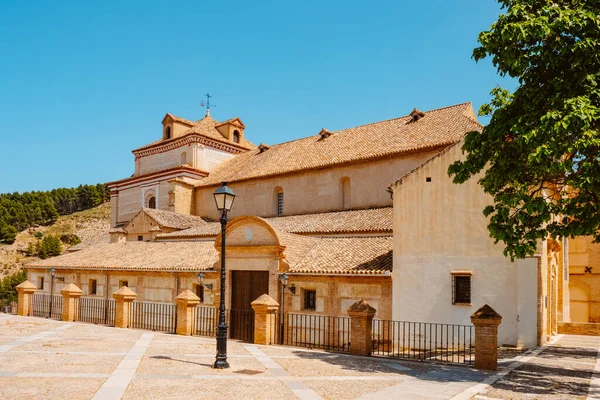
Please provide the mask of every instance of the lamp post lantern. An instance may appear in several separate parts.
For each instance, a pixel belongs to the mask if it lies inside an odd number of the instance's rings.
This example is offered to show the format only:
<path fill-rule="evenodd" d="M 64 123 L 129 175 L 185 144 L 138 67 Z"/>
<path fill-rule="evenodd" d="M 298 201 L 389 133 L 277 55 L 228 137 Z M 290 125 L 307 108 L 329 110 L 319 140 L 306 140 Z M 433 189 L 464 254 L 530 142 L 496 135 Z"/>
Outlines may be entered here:
<path fill-rule="evenodd" d="M 220 289 L 219 321 L 217 327 L 217 354 L 213 367 L 219 369 L 230 368 L 227 359 L 227 334 L 228 326 L 226 320 L 225 298 L 226 292 L 226 271 L 225 256 L 226 236 L 227 214 L 231 208 L 235 198 L 234 192 L 223 182 L 221 187 L 215 190 L 213 194 L 217 208 L 221 213 L 220 221 L 221 223 L 221 266 Z"/>
<path fill-rule="evenodd" d="M 280 276 L 279 280 L 282 286 L 281 295 L 281 303 L 280 326 L 280 344 L 283 344 L 284 334 L 284 325 L 285 321 L 284 320 L 285 316 L 284 307 L 284 294 L 287 286 L 289 282 L 289 278 L 284 272 L 284 274 Z"/>
<path fill-rule="evenodd" d="M 197 275 L 197 280 L 200 285 L 203 285 L 204 280 L 205 276 L 204 276 L 203 272 L 199 272 Z"/>
<path fill-rule="evenodd" d="M 49 307 L 49 313 L 48 318 L 51 318 L 52 316 L 53 300 L 54 284 L 54 280 L 56 272 L 57 271 L 53 268 L 52 267 L 49 271 L 51 278 L 50 298 Z"/>

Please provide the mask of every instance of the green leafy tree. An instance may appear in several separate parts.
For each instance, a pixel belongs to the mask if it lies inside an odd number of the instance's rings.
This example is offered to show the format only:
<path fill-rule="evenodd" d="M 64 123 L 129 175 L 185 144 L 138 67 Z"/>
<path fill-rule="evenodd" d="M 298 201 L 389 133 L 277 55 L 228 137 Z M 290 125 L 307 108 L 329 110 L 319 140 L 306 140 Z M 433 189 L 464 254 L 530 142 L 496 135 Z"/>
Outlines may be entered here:
<path fill-rule="evenodd" d="M 492 117 L 482 133 L 467 133 L 463 147 L 466 158 L 451 165 L 449 172 L 455 183 L 462 183 L 484 170 L 483 176 L 479 181 L 485 192 L 493 196 L 493 204 L 485 208 L 484 215 L 491 219 L 488 227 L 491 237 L 505 243 L 505 255 L 520 258 L 534 254 L 538 239 L 592 235 L 600 241 L 600 135 L 598 123 L 600 112 L 600 3 L 594 0 L 501 0 L 504 12 L 491 27 L 479 35 L 480 46 L 473 51 L 475 61 L 490 57 L 499 74 L 518 79 L 518 86 L 513 93 L 498 87 L 493 89 L 491 102 L 481 107 L 479 114 Z"/>
<path fill-rule="evenodd" d="M 3 306 L 9 304 L 14 301 L 17 301 L 17 295 L 16 286 L 23 282 L 27 279 L 27 274 L 26 270 L 21 270 L 10 275 L 5 276 L 0 282 L 0 306 Z"/>
<path fill-rule="evenodd" d="M 45 259 L 51 257 L 59 255 L 62 253 L 62 244 L 61 240 L 57 237 L 52 235 L 44 236 L 44 239 L 40 241 L 36 244 L 36 253 L 41 259 Z"/>

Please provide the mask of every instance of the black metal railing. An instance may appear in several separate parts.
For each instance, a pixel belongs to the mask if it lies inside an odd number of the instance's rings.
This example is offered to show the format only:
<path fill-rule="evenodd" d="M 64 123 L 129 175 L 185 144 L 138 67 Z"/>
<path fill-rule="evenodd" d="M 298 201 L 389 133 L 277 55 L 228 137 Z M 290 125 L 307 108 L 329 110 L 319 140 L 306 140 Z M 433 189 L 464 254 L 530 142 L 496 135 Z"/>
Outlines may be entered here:
<path fill-rule="evenodd" d="M 373 355 L 424 361 L 425 360 L 458 364 L 472 364 L 474 360 L 474 325 L 460 325 L 401 321 L 379 320 L 373 320 Z"/>
<path fill-rule="evenodd" d="M 282 344 L 293 346 L 322 349 L 334 351 L 349 351 L 350 347 L 350 317 L 339 317 L 304 314 L 286 314 L 284 320 L 284 325 L 279 329 L 283 329 L 282 338 Z"/>
<path fill-rule="evenodd" d="M 255 318 L 253 310 L 227 310 L 226 315 L 229 327 L 229 338 L 251 343 L 254 343 L 254 324 Z"/>
<path fill-rule="evenodd" d="M 214 337 L 216 336 L 216 328 L 218 321 L 218 309 L 214 307 L 198 306 L 193 316 L 192 335 L 196 335 Z"/>
<path fill-rule="evenodd" d="M 140 302 L 133 301 L 130 305 L 129 323 L 128 328 L 144 329 L 172 333 L 176 333 L 176 318 L 177 316 L 175 304 Z"/>
<path fill-rule="evenodd" d="M 33 294 L 30 298 L 30 310 L 29 315 L 60 320 L 62 319 L 62 295 L 37 294 Z"/>
<path fill-rule="evenodd" d="M 96 298 L 88 297 L 80 297 L 76 303 L 76 317 L 78 321 L 111 326 L 115 326 L 115 300 L 113 299 Z"/>

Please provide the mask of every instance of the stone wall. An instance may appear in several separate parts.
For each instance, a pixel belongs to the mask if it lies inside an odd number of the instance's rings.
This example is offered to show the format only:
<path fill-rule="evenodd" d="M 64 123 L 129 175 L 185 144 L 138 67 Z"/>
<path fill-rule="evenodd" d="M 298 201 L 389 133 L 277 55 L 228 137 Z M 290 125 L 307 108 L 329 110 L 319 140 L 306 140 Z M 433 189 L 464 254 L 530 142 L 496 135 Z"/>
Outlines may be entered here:
<path fill-rule="evenodd" d="M 560 334 L 583 335 L 600 336 L 600 323 L 587 323 L 565 322 L 558 322 L 558 333 Z"/>
<path fill-rule="evenodd" d="M 593 237 L 580 237 L 573 239 L 569 239 L 569 283 L 571 314 L 569 319 L 573 322 L 580 322 L 584 323 L 589 322 L 596 323 L 600 322 L 600 244 L 593 243 Z"/>
<path fill-rule="evenodd" d="M 339 210 L 346 208 L 361 208 L 391 206 L 392 201 L 387 189 L 390 183 L 404 175 L 432 156 L 436 152 L 428 152 L 399 157 L 304 172 L 256 180 L 227 184 L 237 195 L 230 216 L 253 215 L 264 217 L 277 216 L 277 203 L 276 188 L 281 187 L 284 195 L 283 215 L 288 215 Z M 215 219 L 219 217 L 214 205 L 213 193 L 216 186 L 196 188 L 196 215 L 206 216 Z M 345 192 L 350 195 L 344 199 L 344 191 L 343 178 L 349 178 L 349 188 Z"/>

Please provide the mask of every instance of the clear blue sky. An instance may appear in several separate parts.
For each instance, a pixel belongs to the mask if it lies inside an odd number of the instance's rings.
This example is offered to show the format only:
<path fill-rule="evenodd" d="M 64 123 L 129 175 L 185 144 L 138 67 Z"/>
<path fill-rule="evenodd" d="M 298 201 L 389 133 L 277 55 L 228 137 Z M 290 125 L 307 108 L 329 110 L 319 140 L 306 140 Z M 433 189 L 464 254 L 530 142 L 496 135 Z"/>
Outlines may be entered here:
<path fill-rule="evenodd" d="M 322 127 L 335 130 L 408 114 L 415 107 L 426 110 L 471 100 L 476 108 L 489 99 L 490 88 L 503 82 L 489 61 L 476 64 L 470 57 L 479 32 L 489 28 L 501 11 L 496 0 L 345 1 L 49 1 L 3 0 L 0 5 L 0 116 L 2 123 L 0 138 L 0 192 L 42 190 L 115 180 L 130 176 L 134 170 L 131 150 L 161 137 L 161 121 L 166 112 L 188 119 L 199 119 L 205 114 L 200 104 L 206 91 L 214 96 L 213 118 L 222 120 L 239 115 L 246 125 L 246 137 L 254 142 L 272 144 L 318 133 Z"/>

